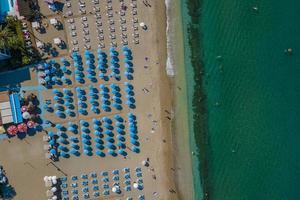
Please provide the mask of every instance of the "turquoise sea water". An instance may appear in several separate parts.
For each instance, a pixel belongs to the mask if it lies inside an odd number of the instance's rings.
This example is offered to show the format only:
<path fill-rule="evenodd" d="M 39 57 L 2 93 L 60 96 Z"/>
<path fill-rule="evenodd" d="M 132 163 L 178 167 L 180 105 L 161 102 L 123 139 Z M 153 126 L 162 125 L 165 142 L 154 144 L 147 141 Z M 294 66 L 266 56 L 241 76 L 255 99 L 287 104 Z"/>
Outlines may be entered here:
<path fill-rule="evenodd" d="M 190 0 L 183 4 L 183 9 L 191 18 L 183 20 L 187 29 L 193 21 L 193 28 L 185 38 L 193 43 L 186 43 L 186 49 L 193 48 L 190 54 L 186 53 L 187 61 L 191 55 L 193 59 L 187 69 L 195 78 L 189 82 L 189 90 L 194 99 L 190 101 L 193 106 L 194 126 L 201 123 L 202 129 L 195 129 L 195 137 L 191 138 L 198 146 L 198 156 L 201 160 L 201 164 L 194 162 L 194 171 L 201 171 L 202 186 L 208 194 L 208 199 L 219 200 L 300 200 L 300 50 L 300 0 L 221 0 Z M 284 50 L 288 48 L 293 48 L 293 55 L 285 55 Z M 201 112 L 198 118 L 194 111 Z M 202 87 L 196 85 L 200 80 Z M 202 102 L 196 100 L 203 96 Z M 201 179 L 196 175 L 195 180 Z M 259 9 L 254 11 L 253 6 Z M 199 74 L 202 69 L 203 75 Z"/>

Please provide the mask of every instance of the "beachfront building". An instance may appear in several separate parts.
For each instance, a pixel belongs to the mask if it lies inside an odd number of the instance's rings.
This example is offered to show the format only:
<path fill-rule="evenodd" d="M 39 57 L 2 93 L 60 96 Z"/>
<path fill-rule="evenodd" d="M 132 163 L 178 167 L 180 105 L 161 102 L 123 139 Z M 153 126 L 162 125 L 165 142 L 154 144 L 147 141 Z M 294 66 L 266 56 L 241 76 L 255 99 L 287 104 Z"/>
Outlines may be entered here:
<path fill-rule="evenodd" d="M 17 0 L 1 0 L 0 3 L 0 22 L 4 20 L 7 15 L 18 16 L 19 16 L 19 14 Z"/>

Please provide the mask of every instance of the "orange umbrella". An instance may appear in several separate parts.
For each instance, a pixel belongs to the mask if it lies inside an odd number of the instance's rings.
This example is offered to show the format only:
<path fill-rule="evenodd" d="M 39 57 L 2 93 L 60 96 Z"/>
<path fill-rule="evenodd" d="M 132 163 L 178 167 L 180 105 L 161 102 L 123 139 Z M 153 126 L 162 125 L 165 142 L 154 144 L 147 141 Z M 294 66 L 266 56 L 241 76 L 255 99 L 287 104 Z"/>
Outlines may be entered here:
<path fill-rule="evenodd" d="M 22 133 L 27 131 L 27 125 L 25 123 L 21 123 L 20 125 L 19 123 L 17 127 L 19 132 L 23 132 Z"/>
<path fill-rule="evenodd" d="M 22 113 L 27 112 L 28 111 L 28 107 L 26 106 L 22 106 L 21 109 Z"/>
<path fill-rule="evenodd" d="M 8 134 L 13 136 L 17 134 L 18 132 L 18 128 L 14 125 L 10 125 L 12 126 L 9 126 L 7 130 Z"/>
<path fill-rule="evenodd" d="M 29 128 L 33 128 L 35 126 L 35 122 L 31 121 L 28 121 L 27 124 L 28 129 Z"/>

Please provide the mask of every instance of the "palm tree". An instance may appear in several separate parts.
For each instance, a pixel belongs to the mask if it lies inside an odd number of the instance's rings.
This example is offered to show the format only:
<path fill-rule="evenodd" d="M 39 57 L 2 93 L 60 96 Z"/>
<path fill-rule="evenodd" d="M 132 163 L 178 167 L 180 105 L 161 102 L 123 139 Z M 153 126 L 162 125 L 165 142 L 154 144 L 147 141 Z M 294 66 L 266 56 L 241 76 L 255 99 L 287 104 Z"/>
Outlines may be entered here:
<path fill-rule="evenodd" d="M 18 49 L 22 46 L 22 42 L 12 30 L 7 26 L 0 25 L 0 48 L 14 49 L 14 50 Z"/>

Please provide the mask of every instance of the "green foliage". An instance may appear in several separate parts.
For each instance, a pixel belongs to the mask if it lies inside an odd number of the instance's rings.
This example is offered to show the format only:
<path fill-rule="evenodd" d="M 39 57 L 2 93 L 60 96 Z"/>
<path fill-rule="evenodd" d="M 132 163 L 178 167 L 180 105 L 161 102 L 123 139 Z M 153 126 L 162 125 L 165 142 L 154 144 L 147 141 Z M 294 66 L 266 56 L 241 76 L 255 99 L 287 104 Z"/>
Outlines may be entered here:
<path fill-rule="evenodd" d="M 21 29 L 21 25 L 19 21 L 14 17 L 8 16 L 4 24 L 0 25 L 0 48 L 6 48 L 12 50 L 22 50 L 24 46 L 24 43 L 22 34 Z"/>
<path fill-rule="evenodd" d="M 26 56 L 25 54 L 22 58 L 22 64 L 26 65 L 30 63 L 31 61 L 30 57 Z"/>

